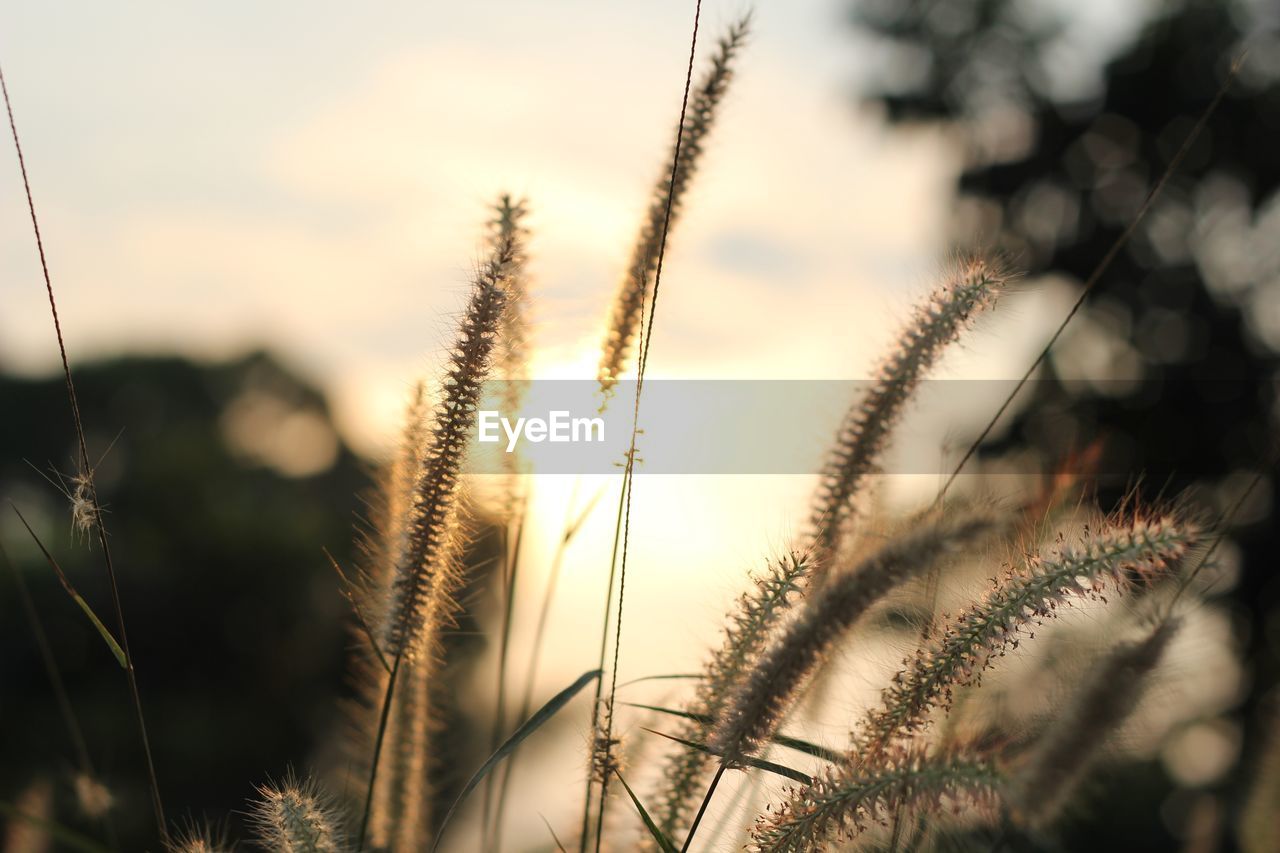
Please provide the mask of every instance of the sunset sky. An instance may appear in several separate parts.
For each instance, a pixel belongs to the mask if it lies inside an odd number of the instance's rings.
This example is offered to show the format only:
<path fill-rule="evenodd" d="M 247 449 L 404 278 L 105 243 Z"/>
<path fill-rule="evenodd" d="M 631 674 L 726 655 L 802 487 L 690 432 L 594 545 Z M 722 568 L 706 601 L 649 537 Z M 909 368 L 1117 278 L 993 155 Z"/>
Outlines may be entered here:
<path fill-rule="evenodd" d="M 488 206 L 502 190 L 527 197 L 531 210 L 535 376 L 594 377 L 603 323 L 655 179 L 664 169 L 679 109 L 693 9 L 691 3 L 518 2 L 254 3 L 212 3 L 12 3 L 0 17 L 0 54 L 25 151 L 72 360 L 130 352 L 173 352 L 220 358 L 265 345 L 327 389 L 342 431 L 358 449 L 376 456 L 393 442 L 409 387 L 439 366 L 478 251 Z M 954 141 L 937 130 L 891 131 L 854 99 L 859 79 L 878 59 L 853 32 L 842 0 L 758 3 L 754 29 L 667 255 L 649 375 L 683 378 L 858 378 L 867 376 L 915 299 L 932 285 L 949 246 L 950 191 L 961 160 Z M 643 675 L 656 648 L 668 673 L 696 665 L 748 571 L 784 549 L 806 517 L 810 477 L 650 478 L 638 480 L 632 546 L 637 575 L 627 604 L 659 641 L 629 646 L 622 665 L 628 676 Z M 7 143 L 0 167 L 0 368 L 32 374 L 53 370 L 57 353 L 15 159 Z M 602 500 L 567 564 L 561 607 L 597 607 L 617 497 L 614 479 L 548 477 L 535 488 L 529 583 L 538 584 L 570 501 Z M 946 361 L 938 376 L 998 378 L 1019 376 L 1075 295 L 1067 283 L 1025 282 Z M 583 669 L 582 625 L 552 635 L 546 688 Z M 928 451 L 990 417 L 995 400 L 977 400 L 945 424 L 920 426 Z M 747 6 L 706 0 L 697 57 Z M 1088 30 L 1110 3 L 1079 6 Z M 1097 51 L 1125 28 L 1093 32 Z M 530 625 L 517 622 L 516 643 L 528 640 Z M 835 421 L 805 427 L 830 436 Z"/>
<path fill-rule="evenodd" d="M 491 3 L 471 4 L 380 3 L 377 14 L 345 4 L 138 4 L 128 16 L 96 4 L 33 4 L 9 10 L 0 42 L 73 359 L 140 349 L 226 356 L 263 343 L 330 389 L 343 430 L 364 450 L 384 447 L 409 382 L 436 366 L 475 257 L 488 202 L 504 189 L 528 196 L 532 211 L 537 375 L 590 376 L 605 316 L 651 186 L 663 167 L 678 109 L 693 11 L 688 4 Z M 846 24 L 843 3 L 811 1 L 760 6 L 752 39 L 669 252 L 652 365 L 655 375 L 754 378 L 863 377 L 914 296 L 929 285 L 947 244 L 946 206 L 957 157 L 940 133 L 890 133 L 851 96 L 870 56 Z M 56 357 L 16 167 L 0 173 L 0 365 L 25 371 L 48 370 Z M 743 5 L 708 2 L 703 10 L 700 58 Z M 994 370 L 1004 353 L 983 340 L 968 353 Z M 1012 306 L 1024 324 L 1037 296 Z"/>

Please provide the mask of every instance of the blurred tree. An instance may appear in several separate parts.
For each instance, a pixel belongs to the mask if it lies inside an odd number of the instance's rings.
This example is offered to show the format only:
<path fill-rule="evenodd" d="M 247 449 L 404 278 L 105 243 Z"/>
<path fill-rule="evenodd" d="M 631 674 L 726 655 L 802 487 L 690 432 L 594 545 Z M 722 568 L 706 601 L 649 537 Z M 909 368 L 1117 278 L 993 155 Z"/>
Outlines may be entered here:
<path fill-rule="evenodd" d="M 130 358 L 76 368 L 77 392 L 88 428 L 90 454 L 102 454 L 96 470 L 160 781 L 172 821 L 208 812 L 219 819 L 242 807 L 254 783 L 309 764 L 337 730 L 335 695 L 341 693 L 348 613 L 321 548 L 349 563 L 357 492 L 369 484 L 365 465 L 340 441 L 321 393 L 264 353 L 208 367 L 177 358 Z M 155 848 L 142 757 L 125 680 L 110 654 L 59 585 L 7 503 L 17 505 L 106 624 L 116 625 L 98 546 L 72 530 L 68 503 L 46 479 L 74 473 L 74 438 L 62 378 L 20 379 L 0 376 L 0 538 L 39 610 L 97 769 L 118 803 L 113 812 L 123 850 Z M 0 569 L 0 800 L 11 800 L 38 776 L 56 782 L 59 821 L 76 822 L 70 782 L 77 758 L 8 572 Z M 101 838 L 100 828 L 82 820 L 85 830 Z"/>
<path fill-rule="evenodd" d="M 1153 4 L 1067 4 L 1013 0 L 859 0 L 853 14 L 863 48 L 874 60 L 865 91 L 893 123 L 946 122 L 967 152 L 955 217 L 957 241 L 997 245 L 1028 275 L 1063 279 L 1077 289 L 1121 235 L 1221 85 L 1242 47 L 1250 47 L 1241 71 L 1154 207 L 1106 273 L 1024 397 L 1010 429 L 987 444 L 984 455 L 1029 446 L 1052 459 L 1101 437 L 1106 441 L 1100 498 L 1113 507 L 1140 473 L 1149 492 L 1197 487 L 1211 507 L 1223 510 L 1271 456 L 1280 329 L 1280 45 L 1275 4 L 1188 1 Z M 1244 573 L 1229 602 L 1255 681 L 1242 710 L 1246 761 L 1218 790 L 1237 794 L 1262 733 L 1259 707 L 1275 691 L 1280 670 L 1280 588 L 1272 568 L 1280 539 L 1280 520 L 1267 477 L 1241 522 Z M 1094 817 L 1131 830 L 1142 850 L 1174 843 L 1152 809 L 1149 825 L 1127 808 L 1132 791 Z M 1100 840 L 1082 827 L 1067 846 Z"/>
<path fill-rule="evenodd" d="M 89 430 L 88 443 L 106 519 L 162 793 L 171 823 L 208 816 L 244 839 L 243 810 L 255 784 L 282 776 L 290 767 L 324 776 L 332 793 L 360 801 L 363 781 L 347 779 L 345 702 L 355 697 L 346 662 L 352 619 L 324 550 L 350 570 L 358 561 L 352 528 L 364 525 L 361 495 L 371 488 L 371 467 L 341 442 L 322 393 L 268 354 L 258 352 L 224 364 L 201 364 L 177 357 L 127 358 L 75 367 L 77 395 Z M 7 502 L 14 502 L 107 626 L 116 622 L 97 544 L 73 529 L 68 499 L 76 445 L 62 377 L 23 379 L 0 376 L 0 544 L 24 580 L 44 625 L 97 771 L 116 802 L 111 814 L 123 850 L 154 849 L 146 775 L 125 680 L 105 645 L 61 587 Z M 35 782 L 54 782 L 54 817 L 98 838 L 103 828 L 79 813 L 72 783 L 79 761 L 7 566 L 0 565 L 0 778 L 0 802 L 12 802 Z M 448 733 L 436 755 L 437 812 L 442 815 L 486 750 L 487 726 L 460 707 L 485 646 L 477 618 L 496 607 L 489 590 L 497 540 L 482 519 L 465 561 L 471 567 L 456 630 L 446 638 L 448 661 L 438 712 Z"/>

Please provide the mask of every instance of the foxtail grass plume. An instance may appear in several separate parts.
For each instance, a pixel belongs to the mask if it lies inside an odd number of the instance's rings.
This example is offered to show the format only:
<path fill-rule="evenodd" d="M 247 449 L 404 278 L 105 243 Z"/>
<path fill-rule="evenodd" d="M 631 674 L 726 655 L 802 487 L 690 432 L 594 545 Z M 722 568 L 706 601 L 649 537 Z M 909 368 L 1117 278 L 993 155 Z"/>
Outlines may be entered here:
<path fill-rule="evenodd" d="M 336 811 L 319 792 L 313 781 L 301 782 L 289 777 L 279 786 L 269 784 L 258 787 L 258 798 L 251 803 L 251 818 L 261 843 L 269 849 L 281 853 L 340 853 L 349 849 L 344 840 Z"/>
<path fill-rule="evenodd" d="M 1045 556 L 1032 555 L 1020 566 L 1009 570 L 1003 580 L 978 603 L 970 606 L 920 649 L 883 693 L 882 704 L 868 713 L 855 735 L 850 760 L 872 762 L 896 739 L 907 738 L 922 730 L 934 708 L 949 709 L 953 689 L 976 682 L 991 663 L 1017 645 L 1029 628 L 1053 616 L 1073 598 L 1103 599 L 1108 587 L 1121 593 L 1137 580 L 1149 581 L 1163 573 L 1197 543 L 1198 527 L 1170 516 L 1104 522 L 1098 530 L 1086 528 L 1076 542 L 1063 539 Z"/>
<path fill-rule="evenodd" d="M 993 510 L 982 508 L 949 512 L 893 538 L 851 570 L 830 577 L 805 600 L 802 610 L 743 675 L 724 706 L 708 743 L 730 766 L 758 750 L 770 737 L 811 673 L 818 667 L 830 648 L 859 618 L 892 589 L 920 575 L 963 549 L 968 549 L 1003 527 Z"/>
<path fill-rule="evenodd" d="M 626 275 L 616 298 L 603 346 L 598 372 L 599 385 L 607 396 L 625 369 L 643 320 L 644 306 L 652 290 L 665 221 L 674 226 L 682 209 L 683 202 L 720 104 L 733 76 L 733 62 L 748 36 L 750 20 L 749 14 L 733 24 L 720 40 L 710 66 L 691 93 L 680 137 L 679 158 L 674 169 L 665 171 L 654 189 L 650 204 L 628 264 Z M 671 217 L 667 221 L 668 204 Z"/>
<path fill-rule="evenodd" d="M 391 587 L 391 601 L 383 632 L 385 650 L 390 656 L 415 658 L 433 651 L 425 648 L 433 633 L 431 624 L 434 612 L 452 610 L 451 596 L 460 579 L 460 567 L 443 559 L 451 553 L 450 541 L 459 535 L 457 489 L 463 461 L 467 451 L 483 383 L 487 376 L 506 303 L 506 289 L 515 260 L 521 255 L 515 232 L 495 242 L 475 278 L 471 298 L 462 320 L 443 385 L 443 395 L 428 430 L 421 467 L 417 474 L 407 526 L 407 544 L 394 572 Z"/>
<path fill-rule="evenodd" d="M 1108 736 L 1122 725 L 1136 708 L 1180 625 L 1179 619 L 1163 620 L 1146 638 L 1118 645 L 1092 672 L 1064 711 L 1058 713 L 1032 749 L 1023 766 L 1011 779 L 1009 796 L 1021 819 L 1034 826 L 1046 825 L 1059 816 L 1070 797 L 1097 757 Z"/>
<path fill-rule="evenodd" d="M 793 552 L 771 564 L 767 571 L 755 577 L 752 590 L 740 596 L 735 610 L 729 616 L 723 642 L 704 667 L 695 698 L 687 709 L 692 715 L 713 720 L 719 716 L 731 690 L 750 663 L 756 659 L 767 642 L 771 628 L 800 589 L 799 584 L 810 575 L 813 564 L 811 555 L 804 552 Z M 661 784 L 653 817 L 665 834 L 674 837 L 687 826 L 702 790 L 703 778 L 712 762 L 712 758 L 703 752 L 682 747 L 671 753 L 664 765 Z M 711 730 L 711 724 L 690 718 L 680 727 L 680 738 L 704 744 Z"/>
<path fill-rule="evenodd" d="M 956 261 L 943 280 L 920 306 L 897 338 L 895 347 L 880 366 L 865 396 L 848 411 L 838 433 L 835 445 L 823 469 L 813 503 L 810 526 L 817 554 L 837 552 L 855 513 L 854 498 L 872 471 L 904 409 L 919 384 L 947 346 L 956 340 L 978 312 L 992 305 L 1009 282 L 1009 276 L 994 260 L 972 255 Z"/>
<path fill-rule="evenodd" d="M 216 831 L 209 825 L 198 826 L 192 823 L 177 833 L 170 835 L 164 844 L 165 853 L 231 853 L 235 846 L 228 842 L 224 831 Z"/>
<path fill-rule="evenodd" d="M 753 830 L 751 847 L 755 851 L 808 853 L 836 840 L 850 840 L 876 825 L 885 825 L 896 816 L 906 824 L 920 813 L 938 812 L 944 806 L 956 809 L 966 806 L 994 813 L 1005 778 L 995 764 L 975 750 L 959 747 L 931 755 L 918 746 L 896 747 L 873 767 L 847 763 L 829 766 L 811 784 L 792 789 L 783 805 L 762 815 Z"/>
<path fill-rule="evenodd" d="M 358 602 L 362 617 L 371 625 L 385 624 L 391 597 L 391 581 L 408 548 L 409 519 L 417 476 L 425 450 L 427 419 L 427 407 L 424 384 L 420 382 L 415 385 L 407 410 L 400 445 L 392 462 L 381 475 L 378 491 L 369 501 L 372 510 L 373 530 L 361 535 L 358 545 L 363 554 L 364 569 Z M 370 644 L 379 641 L 357 629 L 355 636 L 355 655 L 352 665 L 360 701 L 352 703 L 353 736 L 350 740 L 350 755 L 353 764 L 368 774 L 367 763 L 373 752 L 389 678 L 386 662 Z M 370 818 L 370 839 L 375 846 L 384 847 L 389 844 L 393 815 L 394 776 L 384 765 L 375 787 Z M 388 743 L 397 743 L 399 715 L 389 714 L 385 738 Z"/>
<path fill-rule="evenodd" d="M 488 243 L 491 252 L 501 252 L 506 244 L 515 248 L 507 272 L 505 288 L 506 294 L 493 372 L 505 381 L 521 378 L 527 367 L 528 331 L 528 291 L 526 246 L 528 238 L 528 230 L 523 223 L 528 211 L 525 201 L 516 201 L 508 194 L 502 194 L 494 208 L 494 215 L 489 224 L 490 233 Z M 519 400 L 513 403 L 504 400 L 504 410 L 508 412 L 519 411 Z"/>
<path fill-rule="evenodd" d="M 527 387 L 528 352 L 528 280 L 526 247 L 529 231 L 522 223 L 527 215 L 527 205 L 522 201 L 514 201 L 509 194 L 503 194 L 494 208 L 494 217 L 490 223 L 490 249 L 495 250 L 510 242 L 516 249 L 509 268 L 505 287 L 506 296 L 495 355 L 494 374 L 502 383 L 499 403 L 505 416 L 516 417 L 522 408 Z M 516 453 L 504 453 L 502 457 L 505 479 L 499 510 L 503 519 L 510 523 L 517 514 L 520 501 L 520 459 Z"/>

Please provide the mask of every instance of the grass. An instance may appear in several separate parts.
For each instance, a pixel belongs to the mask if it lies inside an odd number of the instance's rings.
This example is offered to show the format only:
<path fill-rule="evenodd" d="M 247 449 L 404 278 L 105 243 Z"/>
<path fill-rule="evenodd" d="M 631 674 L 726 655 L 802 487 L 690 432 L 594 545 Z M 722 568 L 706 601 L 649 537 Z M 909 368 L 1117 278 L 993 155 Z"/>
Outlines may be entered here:
<path fill-rule="evenodd" d="M 747 832 L 753 850 L 808 850 L 832 843 L 918 849 L 942 843 L 983 850 L 1043 837 L 1080 795 L 1110 736 L 1133 718 L 1173 652 L 1174 633 L 1198 603 L 1190 584 L 1217 547 L 1229 517 L 1205 524 L 1185 501 L 1145 501 L 1136 494 L 1121 513 L 1102 514 L 1088 504 L 1079 483 L 1045 503 L 1020 506 L 974 494 L 948 498 L 957 476 L 1062 333 L 1159 194 L 1223 93 L 1208 108 L 1124 234 L 1099 264 L 1051 339 L 923 513 L 888 522 L 866 487 L 923 377 L 1007 287 L 1006 265 L 981 253 L 962 256 L 908 318 L 864 396 L 850 404 L 812 498 L 809 528 L 784 556 L 761 555 L 767 568 L 729 609 L 723 638 L 676 707 L 663 708 L 618 700 L 639 413 L 666 247 L 747 40 L 749 17 L 728 27 L 696 85 L 697 12 L 685 91 L 671 156 L 655 188 L 606 328 L 597 380 L 606 406 L 620 377 L 634 370 L 637 386 L 631 442 L 621 475 L 612 553 L 587 555 L 606 581 L 598 662 L 534 711 L 534 687 L 549 610 L 569 544 L 593 506 L 565 515 L 514 720 L 506 718 L 514 653 L 512 623 L 524 556 L 525 502 L 538 485 L 512 468 L 501 496 L 503 613 L 498 631 L 497 698 L 488 757 L 443 816 L 431 812 L 438 779 L 447 643 L 471 567 L 464 559 L 483 510 L 464 492 L 476 410 L 486 380 L 517 375 L 528 359 L 525 202 L 500 196 L 452 350 L 434 395 L 418 387 L 407 408 L 401 452 L 384 474 L 363 564 L 353 573 L 335 563 L 337 585 L 353 608 L 351 671 L 364 687 L 348 749 L 361 764 L 359 792 L 334 798 L 313 775 L 261 786 L 252 810 L 257 844 L 280 851 L 502 849 L 513 765 L 521 745 L 591 688 L 581 816 L 576 826 L 549 826 L 545 846 L 583 851 L 639 845 L 661 850 L 715 849 Z M 1052 633 L 1037 631 L 1074 602 L 1103 603 L 1137 640 L 1111 641 L 1095 658 L 1094 678 L 1052 686 L 1069 712 L 1045 724 L 1013 719 L 975 738 L 959 735 L 951 714 L 985 700 L 983 674 L 1039 645 L 1043 655 L 1079 656 Z M 222 837 L 198 828 L 177 832 L 166 819 L 106 530 L 29 184 L 28 199 L 79 448 L 71 510 L 77 525 L 95 537 L 112 594 L 115 625 L 109 628 L 67 581 L 66 588 L 116 655 L 125 674 L 149 775 L 156 845 L 190 853 L 228 849 Z M 816 686 L 893 597 L 914 596 L 925 609 L 920 641 L 843 743 L 832 747 L 796 737 L 816 703 L 839 701 Z M 115 847 L 107 821 L 102 842 L 72 833 L 47 814 L 50 799 L 35 795 L 3 807 L 10 820 L 84 850 Z M 699 831 L 729 773 L 763 780 L 763 797 L 743 797 L 749 815 L 735 824 L 731 808 L 714 829 Z M 678 720 L 678 734 L 648 741 L 633 765 L 617 718 L 658 712 Z M 1258 798 L 1275 787 L 1274 756 L 1268 756 L 1246 814 L 1250 833 L 1267 834 Z M 101 817 L 112 806 L 82 746 L 82 805 L 97 797 Z M 938 593 L 965 594 L 963 577 L 988 578 L 951 617 L 934 612 Z M 486 789 L 479 817 L 464 828 L 451 820 L 481 784 Z M 32 629 L 61 693 L 38 616 L 31 611 Z M 1015 673 L 1007 690 L 1042 691 Z M 63 713 L 81 741 L 69 699 Z M 806 762 L 804 771 L 769 758 Z"/>

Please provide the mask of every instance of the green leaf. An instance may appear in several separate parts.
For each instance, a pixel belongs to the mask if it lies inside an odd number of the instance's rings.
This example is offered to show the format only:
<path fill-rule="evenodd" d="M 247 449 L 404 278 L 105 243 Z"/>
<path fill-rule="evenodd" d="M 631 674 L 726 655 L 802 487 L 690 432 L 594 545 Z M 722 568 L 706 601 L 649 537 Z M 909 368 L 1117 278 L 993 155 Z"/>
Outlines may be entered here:
<path fill-rule="evenodd" d="M 618 685 L 619 689 L 620 688 L 648 681 L 661 680 L 701 680 L 705 678 L 705 675 L 701 673 L 678 673 L 674 674 L 653 675 L 634 679 Z"/>
<path fill-rule="evenodd" d="M 128 670 L 128 662 L 123 650 L 110 632 L 99 619 L 91 608 L 78 593 L 71 591 L 72 598 L 90 620 L 110 649 L 122 669 Z"/>
<path fill-rule="evenodd" d="M 776 733 L 771 739 L 773 743 L 835 763 L 842 760 L 842 754 L 808 741 Z M 708 726 L 712 721 L 711 716 L 692 713 L 664 707 L 637 703 L 621 703 L 631 707 L 648 710 L 688 719 Z"/>
<path fill-rule="evenodd" d="M 788 778 L 806 785 L 812 784 L 813 780 L 810 776 L 792 768 L 754 757 L 743 757 L 739 761 L 752 767 L 770 772 Z M 643 728 L 647 732 L 666 738 L 716 758 L 723 757 L 704 744 L 699 743 L 651 729 Z"/>
<path fill-rule="evenodd" d="M 602 670 L 597 669 L 586 672 L 572 684 L 553 697 L 514 732 L 482 765 L 468 781 L 443 818 L 431 848 L 432 852 L 438 849 L 448 823 L 458 808 L 485 777 L 521 743 L 557 713 L 578 693 L 590 683 L 601 677 Z"/>
<path fill-rule="evenodd" d="M 90 620 L 112 652 L 122 669 L 129 670 L 128 658 L 112 634 L 100 620 L 89 605 L 77 592 L 63 571 L 15 505 L 11 502 L 11 506 L 57 576 L 65 590 Z"/>
<path fill-rule="evenodd" d="M 637 796 L 619 772 L 615 769 L 615 773 L 637 809 L 649 833 L 664 853 L 680 853 L 675 845 L 661 830 L 653 820 Z"/>

